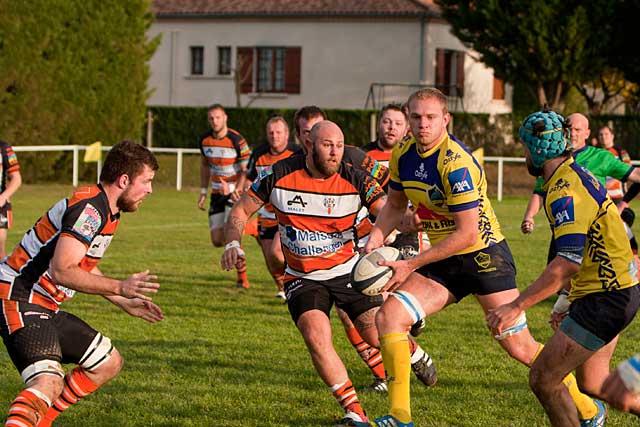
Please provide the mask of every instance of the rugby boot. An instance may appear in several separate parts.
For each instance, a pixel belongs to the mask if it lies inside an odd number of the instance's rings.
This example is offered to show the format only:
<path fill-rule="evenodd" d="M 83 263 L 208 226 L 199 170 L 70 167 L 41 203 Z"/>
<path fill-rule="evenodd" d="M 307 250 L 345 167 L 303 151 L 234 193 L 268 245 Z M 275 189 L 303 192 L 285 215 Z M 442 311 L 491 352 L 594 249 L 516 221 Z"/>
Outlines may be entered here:
<path fill-rule="evenodd" d="M 383 378 L 378 377 L 374 377 L 373 381 L 370 385 L 363 388 L 362 391 L 365 392 L 369 392 L 384 393 L 388 391 L 386 380 Z"/>
<path fill-rule="evenodd" d="M 422 383 L 428 387 L 434 386 L 437 382 L 437 374 L 435 366 L 431 358 L 428 354 L 424 353 L 421 359 L 416 362 L 411 364 L 412 370 L 416 376 Z"/>
<path fill-rule="evenodd" d="M 366 415 L 364 418 L 360 415 L 352 411 L 348 411 L 340 422 L 334 425 L 333 427 L 371 427 L 371 424 L 366 419 Z"/>
<path fill-rule="evenodd" d="M 598 413 L 593 417 L 589 419 L 584 420 L 580 420 L 580 427 L 604 427 L 606 419 L 607 419 L 608 413 L 606 406 L 600 400 L 594 399 L 594 403 L 598 406 Z"/>
<path fill-rule="evenodd" d="M 391 415 L 387 415 L 382 417 L 375 419 L 375 426 L 378 427 L 414 427 L 414 423 L 411 421 L 408 423 L 403 423 L 401 422 Z"/>

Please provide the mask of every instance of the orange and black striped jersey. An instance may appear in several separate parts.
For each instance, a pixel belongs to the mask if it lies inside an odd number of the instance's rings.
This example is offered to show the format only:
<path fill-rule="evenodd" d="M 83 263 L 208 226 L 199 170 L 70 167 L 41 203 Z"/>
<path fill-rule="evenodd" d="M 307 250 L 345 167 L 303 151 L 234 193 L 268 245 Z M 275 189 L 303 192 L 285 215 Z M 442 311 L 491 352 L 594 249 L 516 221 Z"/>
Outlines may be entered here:
<path fill-rule="evenodd" d="M 48 271 L 50 262 L 54 254 L 57 242 L 61 235 L 72 237 L 86 245 L 86 253 L 78 266 L 88 272 L 92 271 L 103 256 L 111 241 L 118 224 L 120 215 L 111 213 L 107 197 L 100 184 L 78 189 L 71 198 L 61 200 L 45 213 L 25 235 L 10 255 L 0 263 L 0 299 L 27 302 L 40 305 L 56 312 L 60 303 L 72 297 L 76 292 L 56 282 Z"/>
<path fill-rule="evenodd" d="M 343 161 L 355 167 L 363 170 L 369 174 L 378 182 L 380 186 L 384 187 L 388 184 L 390 175 L 388 167 L 382 164 L 359 148 L 354 146 L 344 144 L 344 150 Z"/>
<path fill-rule="evenodd" d="M 606 178 L 606 188 L 609 195 L 612 199 L 621 199 L 624 195 L 625 190 L 622 182 L 614 177 L 608 176 Z M 609 148 L 605 148 L 605 150 L 610 152 L 618 159 L 626 164 L 631 165 L 631 160 L 629 155 L 627 151 L 623 149 L 616 146 L 613 146 Z"/>
<path fill-rule="evenodd" d="M 355 224 L 358 211 L 363 207 L 370 208 L 378 203 L 382 203 L 384 193 L 378 183 L 371 176 L 359 169 L 350 167 L 343 161 L 338 172 L 331 177 L 324 179 L 313 178 L 306 167 L 304 156 L 294 156 L 274 164 L 270 170 L 251 185 L 249 194 L 265 203 L 271 202 L 276 213 L 283 252 L 285 257 L 287 278 L 303 277 L 313 280 L 326 280 L 350 273 L 358 258 L 355 245 Z"/>
<path fill-rule="evenodd" d="M 289 142 L 284 150 L 280 153 L 276 155 L 272 154 L 268 143 L 262 144 L 253 151 L 249 160 L 247 171 L 247 179 L 251 181 L 255 180 L 260 176 L 265 174 L 270 170 L 272 165 L 279 161 L 287 158 L 295 154 L 302 153 L 302 149 L 297 143 Z M 270 203 L 266 203 L 259 211 L 260 218 L 264 227 L 271 227 L 277 225 L 275 214 Z"/>
<path fill-rule="evenodd" d="M 391 150 L 387 151 L 382 150 L 378 144 L 377 139 L 363 146 L 362 149 L 365 153 L 374 159 L 383 166 L 387 168 L 389 167 L 389 161 L 391 157 Z"/>
<path fill-rule="evenodd" d="M 211 189 L 214 194 L 219 192 L 222 180 L 234 185 L 245 168 L 251 155 L 251 151 L 245 139 L 236 131 L 229 128 L 227 133 L 223 138 L 219 139 L 215 138 L 211 129 L 200 138 L 199 146 L 202 154 L 207 161 L 210 169 L 210 179 Z"/>
<path fill-rule="evenodd" d="M 0 193 L 4 192 L 6 188 L 7 175 L 14 172 L 19 171 L 20 167 L 17 157 L 11 145 L 5 142 L 0 141 L 0 151 L 1 155 L 0 162 L 0 174 L 1 178 L 0 187 Z"/>

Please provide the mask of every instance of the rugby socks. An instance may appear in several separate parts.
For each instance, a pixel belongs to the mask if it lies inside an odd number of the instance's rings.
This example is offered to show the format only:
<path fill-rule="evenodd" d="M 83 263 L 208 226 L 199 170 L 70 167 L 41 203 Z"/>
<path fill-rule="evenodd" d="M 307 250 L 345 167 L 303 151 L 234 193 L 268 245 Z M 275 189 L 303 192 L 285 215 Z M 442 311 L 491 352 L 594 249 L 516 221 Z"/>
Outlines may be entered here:
<path fill-rule="evenodd" d="M 349 341 L 356 350 L 361 358 L 371 370 L 375 377 L 384 379 L 385 375 L 384 366 L 382 361 L 382 357 L 379 350 L 366 343 L 355 327 L 351 327 L 346 333 Z"/>
<path fill-rule="evenodd" d="M 95 391 L 99 386 L 92 382 L 87 376 L 82 368 L 76 367 L 64 377 L 64 387 L 62 393 L 49 409 L 46 413 L 44 420 L 37 427 L 50 427 L 52 422 L 64 411 L 83 398 Z"/>
<path fill-rule="evenodd" d="M 386 377 L 390 402 L 390 414 L 403 423 L 407 423 L 411 422 L 410 398 L 410 380 L 411 366 L 409 353 L 409 340 L 406 333 L 389 333 L 380 337 L 381 351 L 387 375 Z"/>
<path fill-rule="evenodd" d="M 351 380 L 347 379 L 347 381 L 341 384 L 337 384 L 330 387 L 333 395 L 345 412 L 353 412 L 359 415 L 363 421 L 367 421 L 367 417 L 361 405 L 355 390 L 352 384 Z"/>
<path fill-rule="evenodd" d="M 563 383 L 567 388 L 571 397 L 575 404 L 578 412 L 579 418 L 583 420 L 587 420 L 596 416 L 598 412 L 598 408 L 593 399 L 580 391 L 577 385 L 574 375 L 570 373 L 563 379 Z M 539 348 L 531 361 L 530 366 L 533 364 L 544 347 L 544 345 L 540 344 Z"/>
<path fill-rule="evenodd" d="M 6 421 L 5 427 L 35 427 L 39 425 L 38 423 L 43 419 L 51 403 L 45 395 L 37 390 L 32 388 L 27 388 L 20 393 L 14 400 L 9 408 L 8 417 Z"/>
<path fill-rule="evenodd" d="M 241 287 L 246 289 L 250 287 L 247 275 L 247 270 L 246 263 L 244 266 L 237 270 L 237 287 Z"/>

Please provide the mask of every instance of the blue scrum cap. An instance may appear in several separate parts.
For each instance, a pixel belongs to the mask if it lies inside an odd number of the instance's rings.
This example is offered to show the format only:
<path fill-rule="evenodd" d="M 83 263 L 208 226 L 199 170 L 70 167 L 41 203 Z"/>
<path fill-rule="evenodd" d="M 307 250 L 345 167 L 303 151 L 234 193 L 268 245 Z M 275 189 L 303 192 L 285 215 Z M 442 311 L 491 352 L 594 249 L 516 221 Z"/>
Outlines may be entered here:
<path fill-rule="evenodd" d="M 526 144 L 531 154 L 532 163 L 536 167 L 541 167 L 545 161 L 559 156 L 565 152 L 571 147 L 569 140 L 568 129 L 566 122 L 563 116 L 546 108 L 541 111 L 530 114 L 523 122 L 519 130 L 520 139 Z"/>

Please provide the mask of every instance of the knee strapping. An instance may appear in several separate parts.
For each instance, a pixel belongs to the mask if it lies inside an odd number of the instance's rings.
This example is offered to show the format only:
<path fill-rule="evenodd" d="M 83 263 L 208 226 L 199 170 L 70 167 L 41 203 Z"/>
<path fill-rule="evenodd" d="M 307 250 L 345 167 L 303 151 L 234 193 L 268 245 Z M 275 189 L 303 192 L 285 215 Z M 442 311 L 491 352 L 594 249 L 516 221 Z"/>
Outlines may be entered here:
<path fill-rule="evenodd" d="M 513 325 L 508 328 L 504 329 L 500 335 L 494 335 L 494 338 L 499 341 L 501 341 L 509 337 L 519 333 L 527 327 L 527 321 L 525 312 L 522 313 L 515 321 Z"/>
<path fill-rule="evenodd" d="M 416 323 L 426 316 L 424 310 L 419 302 L 415 296 L 410 293 L 406 291 L 395 291 L 390 295 L 397 299 L 402 305 L 407 312 L 412 318 L 412 323 Z"/>
<path fill-rule="evenodd" d="M 80 366 L 88 371 L 91 371 L 97 368 L 109 359 L 114 348 L 109 338 L 104 336 L 100 333 L 98 333 L 79 362 Z"/>
<path fill-rule="evenodd" d="M 40 360 L 28 366 L 21 372 L 21 376 L 25 384 L 40 375 L 44 374 L 57 376 L 63 379 L 65 374 L 60 362 L 52 360 Z"/>

